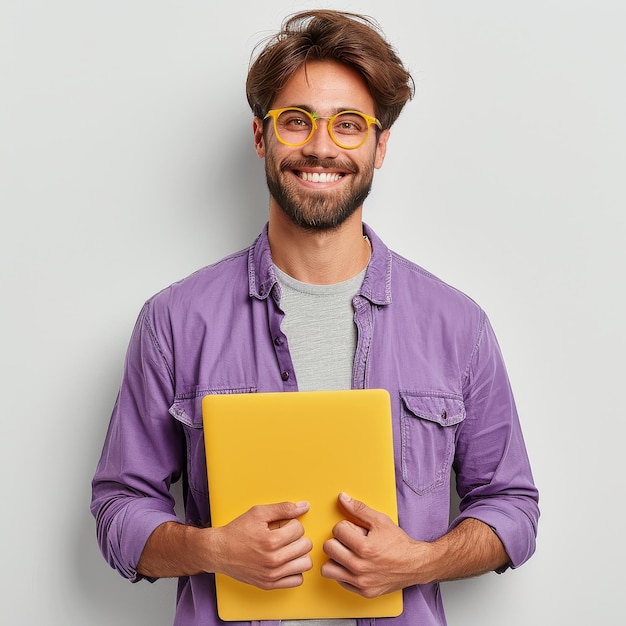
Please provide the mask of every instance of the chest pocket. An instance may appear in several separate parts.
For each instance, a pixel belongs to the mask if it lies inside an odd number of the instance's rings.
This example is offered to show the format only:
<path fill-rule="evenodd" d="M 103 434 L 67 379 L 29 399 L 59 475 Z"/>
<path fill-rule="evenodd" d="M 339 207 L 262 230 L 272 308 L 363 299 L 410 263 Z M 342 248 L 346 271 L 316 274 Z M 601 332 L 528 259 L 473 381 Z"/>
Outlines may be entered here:
<path fill-rule="evenodd" d="M 455 435 L 460 423 L 465 419 L 465 408 L 461 398 L 453 394 L 425 392 L 400 392 L 401 402 L 401 458 L 403 481 L 418 494 L 424 494 L 443 485 L 448 487 L 455 446 Z"/>
<path fill-rule="evenodd" d="M 246 386 L 235 388 L 218 389 L 205 386 L 197 386 L 187 392 L 177 395 L 174 402 L 169 411 L 171 415 L 183 425 L 186 441 L 187 463 L 187 479 L 190 490 L 207 501 L 208 491 L 202 410 L 202 398 L 208 394 L 252 393 L 256 391 L 256 387 Z"/>

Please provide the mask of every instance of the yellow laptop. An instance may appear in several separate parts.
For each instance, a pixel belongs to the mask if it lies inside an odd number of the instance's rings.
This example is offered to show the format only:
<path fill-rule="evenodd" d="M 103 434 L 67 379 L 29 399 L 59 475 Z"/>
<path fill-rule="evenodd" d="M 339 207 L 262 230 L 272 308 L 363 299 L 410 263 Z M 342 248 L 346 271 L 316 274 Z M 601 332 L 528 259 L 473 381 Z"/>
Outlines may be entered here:
<path fill-rule="evenodd" d="M 265 591 L 220 574 L 216 575 L 218 614 L 222 620 L 233 621 L 377 617 L 393 617 L 402 613 L 402 591 L 371 599 L 366 599 L 341 587 L 336 581 L 323 578 L 319 570 L 327 558 L 322 549 L 323 543 L 332 536 L 332 527 L 344 517 L 338 503 L 338 494 L 342 491 L 397 520 L 397 510 L 390 401 L 388 392 L 380 389 L 363 390 L 209 395 L 203 398 L 203 416 L 210 505 L 213 526 L 225 525 L 255 505 L 287 501 L 309 501 L 310 509 L 301 519 L 307 536 L 313 543 L 312 553 L 313 569 L 304 574 L 304 583 L 296 588 Z"/>

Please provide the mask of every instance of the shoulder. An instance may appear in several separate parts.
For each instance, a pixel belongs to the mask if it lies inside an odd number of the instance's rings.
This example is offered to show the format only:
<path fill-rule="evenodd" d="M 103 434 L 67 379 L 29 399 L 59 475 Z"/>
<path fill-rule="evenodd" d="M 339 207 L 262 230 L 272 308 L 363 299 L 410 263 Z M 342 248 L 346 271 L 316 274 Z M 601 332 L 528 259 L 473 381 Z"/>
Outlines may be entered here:
<path fill-rule="evenodd" d="M 198 309 L 208 309 L 212 304 L 222 301 L 226 292 L 236 290 L 243 291 L 244 297 L 248 295 L 248 260 L 250 248 L 246 248 L 225 257 L 216 262 L 201 268 L 184 278 L 171 284 L 155 294 L 147 301 L 146 306 L 153 316 L 161 316 L 184 315 Z"/>
<path fill-rule="evenodd" d="M 484 312 L 477 302 L 464 292 L 446 282 L 434 274 L 412 261 L 393 251 L 390 251 L 392 264 L 392 286 L 394 299 L 402 294 L 417 301 L 422 306 L 429 306 L 464 312 L 482 317 L 484 316 Z"/>

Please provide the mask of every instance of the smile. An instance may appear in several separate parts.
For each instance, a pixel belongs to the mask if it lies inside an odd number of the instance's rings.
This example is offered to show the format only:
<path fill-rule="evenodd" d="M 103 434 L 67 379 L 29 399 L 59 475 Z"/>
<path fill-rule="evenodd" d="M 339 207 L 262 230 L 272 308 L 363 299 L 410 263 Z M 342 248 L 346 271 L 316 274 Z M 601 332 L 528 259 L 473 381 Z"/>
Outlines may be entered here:
<path fill-rule="evenodd" d="M 308 172 L 300 171 L 296 173 L 301 179 L 308 182 L 317 183 L 332 183 L 337 181 L 341 179 L 344 175 L 339 173 L 333 172 Z"/>

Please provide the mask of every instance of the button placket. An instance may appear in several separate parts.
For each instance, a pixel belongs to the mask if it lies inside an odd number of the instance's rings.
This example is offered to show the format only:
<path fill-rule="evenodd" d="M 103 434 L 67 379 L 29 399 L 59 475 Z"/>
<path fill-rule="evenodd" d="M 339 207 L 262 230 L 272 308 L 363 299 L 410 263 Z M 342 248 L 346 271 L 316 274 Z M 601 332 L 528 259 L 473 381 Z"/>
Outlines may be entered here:
<path fill-rule="evenodd" d="M 297 383 L 293 371 L 293 365 L 290 353 L 288 347 L 287 339 L 280 327 L 284 315 L 277 302 L 272 297 L 267 298 L 268 312 L 270 323 L 270 330 L 278 367 L 280 377 L 283 383 L 283 387 L 285 391 L 293 391 L 297 390 Z"/>

